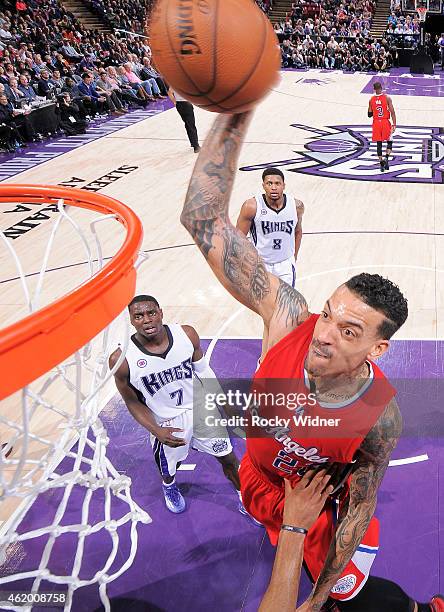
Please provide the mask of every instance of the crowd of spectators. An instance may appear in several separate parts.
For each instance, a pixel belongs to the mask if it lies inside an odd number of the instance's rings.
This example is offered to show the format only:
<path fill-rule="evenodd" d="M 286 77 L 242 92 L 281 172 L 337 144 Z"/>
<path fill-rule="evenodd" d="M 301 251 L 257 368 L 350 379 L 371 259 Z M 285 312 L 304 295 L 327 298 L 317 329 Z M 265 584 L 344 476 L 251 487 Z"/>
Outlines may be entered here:
<path fill-rule="evenodd" d="M 291 40 L 286 38 L 281 45 L 282 55 L 282 63 L 284 67 L 303 68 L 341 69 L 345 71 L 384 71 L 393 66 L 397 51 L 390 47 L 386 40 L 376 41 L 359 36 L 354 39 L 337 38 L 333 34 L 325 41 L 321 36 L 313 37 L 306 34 L 304 38 L 297 36 Z"/>
<path fill-rule="evenodd" d="M 300 0 L 296 0 L 292 5 L 292 9 L 284 24 L 277 24 L 274 29 L 279 33 L 303 36 L 307 34 L 312 36 L 331 37 L 345 37 L 356 38 L 360 36 L 369 37 L 375 4 L 374 0 L 326 0 L 317 4 Z"/>
<path fill-rule="evenodd" d="M 400 0 L 392 0 L 390 13 L 388 20 L 386 34 L 387 39 L 401 47 L 413 47 L 418 44 L 420 31 L 420 22 L 417 14 L 411 13 L 405 14 L 402 9 Z"/>
<path fill-rule="evenodd" d="M 82 0 L 83 4 L 94 13 L 100 16 L 103 21 L 111 28 L 142 34 L 144 33 L 147 17 L 152 6 L 153 0 Z"/>
<path fill-rule="evenodd" d="M 39 140 L 61 130 L 67 135 L 74 135 L 85 131 L 91 118 L 122 114 L 132 107 L 145 107 L 156 98 L 164 98 L 167 93 L 165 83 L 151 64 L 151 51 L 144 38 L 130 35 L 119 37 L 115 33 L 85 30 L 72 14 L 65 10 L 58 0 L 19 0 L 16 4 L 5 2 L 6 8 L 0 14 L 0 145 L 11 152 L 31 141 Z M 37 109 L 51 104 L 59 119 L 49 132 L 46 124 L 39 126 Z"/>
<path fill-rule="evenodd" d="M 389 40 L 373 40 L 370 35 L 373 14 L 375 6 L 374 0 L 327 0 L 321 3 L 301 0 L 295 0 L 285 22 L 275 24 L 274 29 L 281 43 L 282 61 L 283 67 L 306 68 L 341 69 L 345 71 L 384 71 L 393 66 L 396 58 L 396 51 Z"/>

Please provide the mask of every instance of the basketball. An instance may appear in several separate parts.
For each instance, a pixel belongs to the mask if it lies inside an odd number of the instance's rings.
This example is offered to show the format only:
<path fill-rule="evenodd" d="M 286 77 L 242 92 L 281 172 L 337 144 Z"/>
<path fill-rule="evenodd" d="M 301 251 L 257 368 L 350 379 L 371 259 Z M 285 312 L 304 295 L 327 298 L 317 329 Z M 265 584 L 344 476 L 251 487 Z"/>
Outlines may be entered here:
<path fill-rule="evenodd" d="M 252 0 L 158 0 L 153 12 L 149 28 L 150 44 L 156 66 L 171 87 L 189 101 L 203 109 L 221 113 L 242 112 L 254 106 L 271 88 L 277 81 L 280 64 L 279 44 L 270 21 Z"/>

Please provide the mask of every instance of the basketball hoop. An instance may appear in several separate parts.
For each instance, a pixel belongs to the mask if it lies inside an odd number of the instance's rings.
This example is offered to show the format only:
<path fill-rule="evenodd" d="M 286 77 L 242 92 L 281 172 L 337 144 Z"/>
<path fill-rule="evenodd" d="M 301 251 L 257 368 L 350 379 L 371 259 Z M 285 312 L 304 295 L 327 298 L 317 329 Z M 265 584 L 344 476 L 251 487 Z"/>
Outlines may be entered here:
<path fill-rule="evenodd" d="M 38 210 L 15 225 L 34 228 L 29 219 L 45 220 L 47 235 L 34 246 L 9 229 L 0 232 L 0 242 L 12 258 L 3 264 L 5 291 L 13 291 L 14 308 L 18 301 L 16 289 L 21 286 L 28 315 L 3 329 L 0 336 L 0 398 L 4 399 L 0 413 L 0 567 L 19 548 L 29 554 L 30 564 L 13 572 L 0 573 L 0 591 L 13 584 L 12 591 L 23 590 L 39 593 L 42 580 L 65 589 L 64 611 L 70 611 L 75 592 L 84 586 L 98 584 L 100 598 L 107 612 L 111 609 L 106 587 L 132 565 L 137 549 L 137 524 L 151 522 L 149 515 L 136 504 L 131 496 L 131 479 L 117 470 L 106 454 L 109 439 L 100 414 L 116 391 L 111 377 L 123 360 L 129 339 L 129 327 L 126 306 L 134 295 L 142 234 L 141 221 L 133 211 L 115 199 L 89 191 L 64 187 L 0 184 L 0 208 L 16 216 Z M 86 538 L 99 533 L 109 534 L 113 544 L 111 552 L 105 551 L 93 573 L 86 575 L 82 565 Z M 56 499 L 61 498 L 54 516 L 34 525 L 26 514 L 38 497 Z M 62 298 L 48 299 L 47 278 L 58 271 L 63 281 L 79 278 Z M 75 535 L 65 554 L 74 561 L 69 569 L 54 566 L 52 552 L 67 533 Z M 81 514 L 75 518 L 69 503 L 75 492 L 82 495 Z M 110 372 L 107 359 L 120 343 L 122 355 Z M 86 260 L 69 264 L 71 242 Z M 105 257 L 99 232 L 104 234 L 107 250 L 117 244 L 113 258 Z M 117 556 L 120 538 L 131 539 L 130 550 Z M 43 543 L 41 557 L 32 558 L 33 550 Z M 61 254 L 65 265 L 49 268 L 50 259 L 60 264 Z M 16 609 L 13 604 L 1 601 L 1 609 Z M 91 508 L 93 503 L 102 508 L 99 518 Z M 33 270 L 40 249 L 42 262 Z M 40 307 L 43 296 L 48 303 Z M 77 511 L 79 502 L 71 502 Z M 101 397 L 106 391 L 109 399 Z"/>
<path fill-rule="evenodd" d="M 424 23 L 426 19 L 427 12 L 427 7 L 418 7 L 416 10 L 419 17 L 420 22 Z"/>
<path fill-rule="evenodd" d="M 0 369 L 2 376 L 0 400 L 34 380 L 70 355 L 111 322 L 122 310 L 134 294 L 136 276 L 134 267 L 142 237 L 141 222 L 131 210 L 116 200 L 103 195 L 78 189 L 64 187 L 7 184 L 0 186 L 0 203 L 22 202 L 27 199 L 34 203 L 56 203 L 62 199 L 64 206 L 74 206 L 84 208 L 107 215 L 112 215 L 127 228 L 127 239 L 114 257 L 92 278 L 63 298 L 25 318 L 21 321 L 2 330 L 0 341 Z M 26 369 L 18 366 L 22 363 L 27 363 Z"/>

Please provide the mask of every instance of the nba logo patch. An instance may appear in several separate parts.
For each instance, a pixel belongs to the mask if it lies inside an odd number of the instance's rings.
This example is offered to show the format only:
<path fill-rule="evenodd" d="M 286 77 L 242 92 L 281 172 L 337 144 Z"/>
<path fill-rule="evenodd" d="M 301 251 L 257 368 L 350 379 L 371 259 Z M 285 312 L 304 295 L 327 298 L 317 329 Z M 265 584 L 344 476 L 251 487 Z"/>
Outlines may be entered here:
<path fill-rule="evenodd" d="M 228 450 L 228 444 L 226 440 L 222 439 L 218 439 L 213 442 L 212 445 L 213 452 L 216 454 L 220 454 L 220 453 Z"/>
<path fill-rule="evenodd" d="M 335 585 L 331 590 L 332 593 L 343 594 L 349 593 L 355 587 L 357 580 L 356 576 L 352 574 L 349 574 L 339 579 Z"/>
<path fill-rule="evenodd" d="M 137 362 L 137 366 L 140 368 L 142 368 L 146 367 L 147 363 L 148 362 L 144 359 L 139 359 Z"/>

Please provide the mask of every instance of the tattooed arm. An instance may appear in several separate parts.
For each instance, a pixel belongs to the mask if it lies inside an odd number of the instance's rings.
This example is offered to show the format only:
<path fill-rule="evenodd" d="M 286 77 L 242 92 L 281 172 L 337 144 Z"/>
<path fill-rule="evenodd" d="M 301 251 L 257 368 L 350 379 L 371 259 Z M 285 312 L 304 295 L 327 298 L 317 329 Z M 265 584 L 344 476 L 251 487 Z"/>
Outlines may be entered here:
<path fill-rule="evenodd" d="M 228 213 L 230 196 L 232 191 L 240 148 L 249 123 L 251 112 L 234 115 L 222 114 L 217 117 L 200 153 L 193 172 L 181 217 L 181 221 L 191 235 L 218 279 L 236 299 L 262 317 L 267 328 L 270 327 L 271 341 L 275 343 L 304 320 L 308 316 L 307 305 L 302 295 L 268 272 L 261 258 L 254 247 L 241 232 L 232 225 Z"/>
<path fill-rule="evenodd" d="M 326 601 L 330 592 L 361 542 L 376 508 L 377 496 L 377 491 L 389 462 L 391 454 L 396 445 L 402 429 L 402 419 L 396 402 L 394 398 L 387 406 L 379 419 L 362 444 L 359 451 L 358 466 L 353 475 L 351 482 L 348 506 L 344 515 L 339 517 L 339 521 L 324 566 L 309 598 L 298 610 L 303 611 L 318 612 Z"/>

